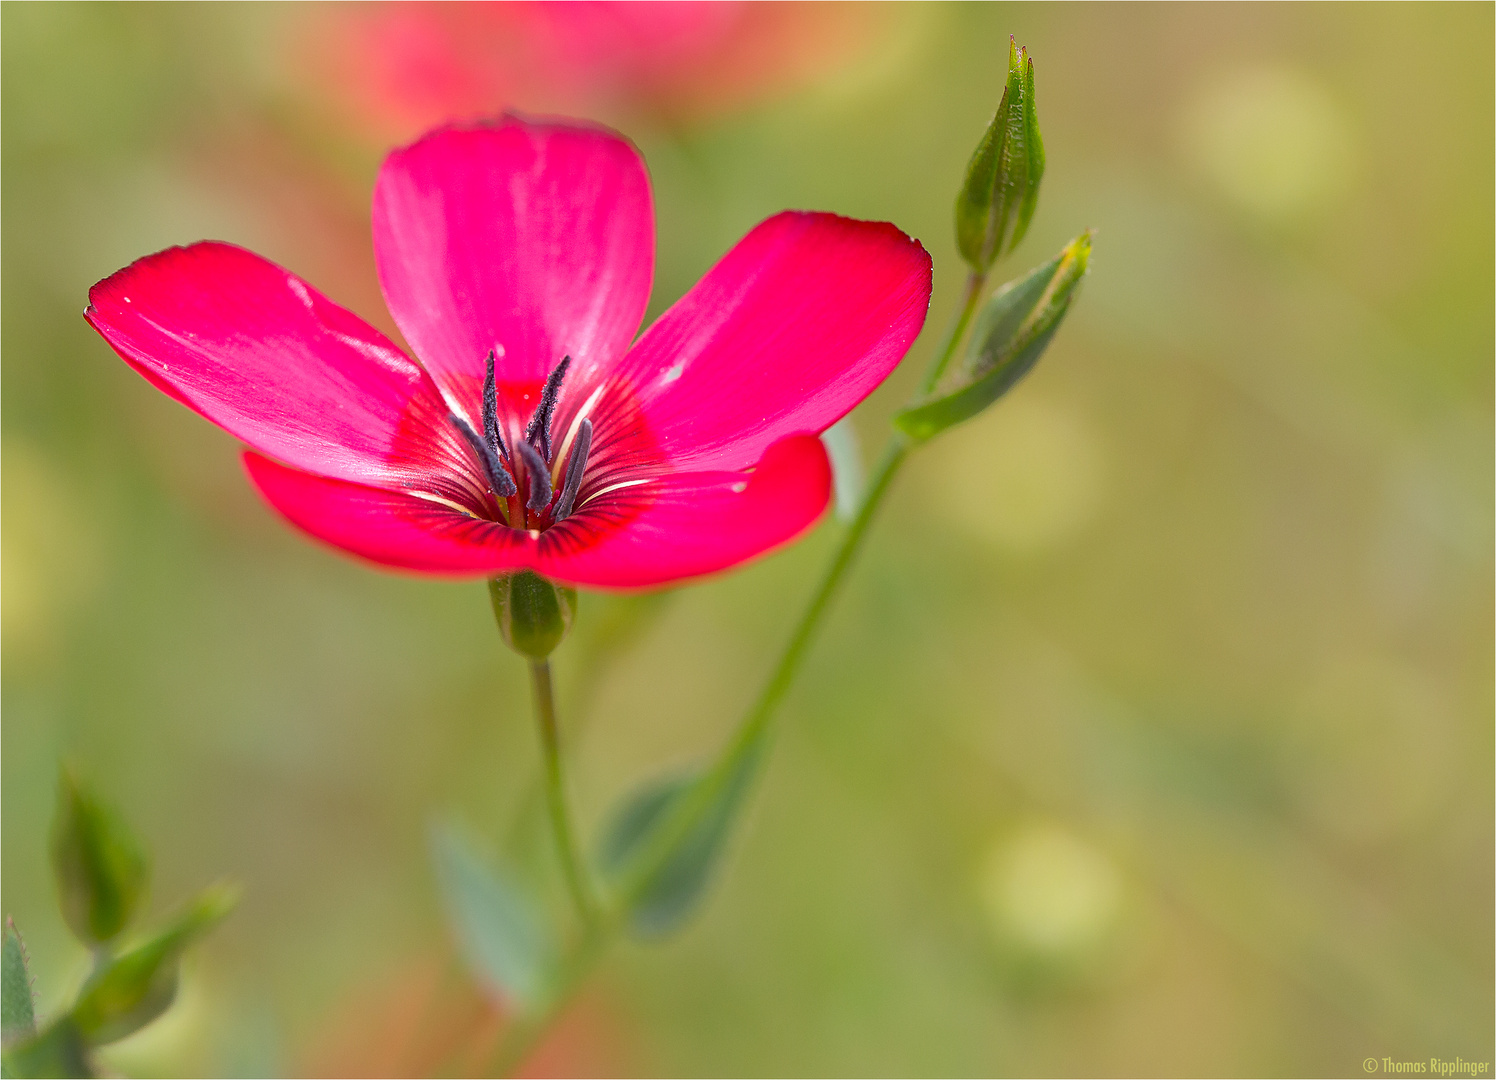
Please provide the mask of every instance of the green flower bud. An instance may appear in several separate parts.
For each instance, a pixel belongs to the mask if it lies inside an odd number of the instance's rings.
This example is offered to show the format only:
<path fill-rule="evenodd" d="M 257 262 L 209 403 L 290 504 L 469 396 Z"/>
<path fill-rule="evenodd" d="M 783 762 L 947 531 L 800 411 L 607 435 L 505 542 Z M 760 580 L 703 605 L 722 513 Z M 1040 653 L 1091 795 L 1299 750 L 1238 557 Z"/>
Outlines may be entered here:
<path fill-rule="evenodd" d="M 151 1022 L 170 1006 L 176 995 L 181 954 L 227 915 L 238 901 L 238 889 L 225 883 L 209 887 L 163 930 L 98 968 L 84 985 L 71 1012 L 71 1021 L 86 1043 L 97 1045 L 119 1040 Z"/>
<path fill-rule="evenodd" d="M 495 576 L 488 583 L 494 611 L 501 635 L 506 644 L 520 654 L 533 660 L 545 659 L 562 641 L 571 627 L 577 604 L 576 589 L 554 583 L 528 570 Z"/>
<path fill-rule="evenodd" d="M 120 814 L 102 803 L 65 768 L 60 773 L 58 808 L 51 833 L 51 855 L 63 915 L 74 934 L 91 947 L 114 939 L 130 922 L 143 899 L 148 878 L 148 862 L 145 852 Z"/>
<path fill-rule="evenodd" d="M 1010 39 L 1009 73 L 1004 93 L 996 113 L 970 161 L 965 182 L 956 202 L 957 243 L 962 256 L 978 273 L 985 273 L 996 259 L 1016 247 L 1026 231 L 1035 208 L 1045 162 L 1034 97 L 1033 61 Z"/>
<path fill-rule="evenodd" d="M 979 414 L 1009 391 L 1039 361 L 1078 294 L 1079 287 L 1088 270 L 1093 234 L 1088 231 L 1067 244 L 1057 257 L 999 290 L 987 303 L 975 322 L 962 372 L 951 387 L 896 414 L 894 424 L 915 440 L 926 440 L 960 422 Z"/>

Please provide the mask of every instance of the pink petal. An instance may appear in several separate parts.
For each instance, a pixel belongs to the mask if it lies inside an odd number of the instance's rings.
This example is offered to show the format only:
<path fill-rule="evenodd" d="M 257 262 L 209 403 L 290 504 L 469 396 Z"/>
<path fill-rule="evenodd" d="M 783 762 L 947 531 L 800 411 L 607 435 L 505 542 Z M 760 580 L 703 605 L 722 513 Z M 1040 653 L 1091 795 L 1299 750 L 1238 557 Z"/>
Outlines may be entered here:
<path fill-rule="evenodd" d="M 772 444 L 751 472 L 677 473 L 634 488 L 598 497 L 597 504 L 609 499 L 608 507 L 591 516 L 583 512 L 542 534 L 540 573 L 560 581 L 607 588 L 632 588 L 652 586 L 723 570 L 770 551 L 800 535 L 818 519 L 829 503 L 832 479 L 829 462 L 819 438 L 799 433 Z M 609 531 L 613 517 L 621 522 Z"/>
<path fill-rule="evenodd" d="M 301 530 L 337 548 L 385 567 L 451 576 L 476 576 L 525 565 L 523 549 L 535 547 L 532 539 L 504 525 L 466 515 L 444 505 L 404 493 L 316 476 L 272 461 L 252 452 L 244 453 L 244 463 L 251 480 L 270 504 Z"/>
<path fill-rule="evenodd" d="M 424 371 L 372 327 L 321 295 L 295 275 L 246 250 L 225 243 L 205 242 L 145 257 L 92 287 L 85 317 L 121 356 L 156 386 L 258 450 L 317 474 L 374 484 L 421 485 L 443 491 L 471 469 L 449 425 L 439 392 Z"/>
<path fill-rule="evenodd" d="M 621 137 L 601 129 L 561 123 L 531 123 L 509 117 L 485 126 L 442 129 L 387 157 L 374 193 L 373 231 L 380 281 L 393 316 L 412 348 L 454 402 L 475 399 L 489 349 L 500 346 L 499 381 L 537 386 L 565 354 L 574 357 L 569 383 L 617 361 L 637 331 L 648 301 L 653 271 L 653 215 L 647 175 L 637 151 Z"/>
<path fill-rule="evenodd" d="M 267 500 L 298 527 L 335 547 L 387 567 L 442 575 L 475 576 L 524 567 L 572 584 L 610 588 L 647 587 L 718 571 L 762 554 L 800 534 L 820 516 L 829 500 L 831 477 L 824 450 L 817 438 L 800 434 L 775 444 L 751 473 L 676 474 L 602 495 L 570 519 L 536 536 L 465 515 L 436 503 L 405 494 L 313 476 L 247 452 L 245 462 L 251 478 Z"/>
<path fill-rule="evenodd" d="M 665 456 L 678 466 L 736 469 L 751 466 L 771 443 L 793 432 L 820 432 L 847 413 L 888 376 L 916 338 L 928 313 L 932 261 L 920 244 L 889 224 L 857 221 L 825 213 L 785 212 L 758 225 L 645 333 L 616 371 L 638 397 L 645 421 Z"/>

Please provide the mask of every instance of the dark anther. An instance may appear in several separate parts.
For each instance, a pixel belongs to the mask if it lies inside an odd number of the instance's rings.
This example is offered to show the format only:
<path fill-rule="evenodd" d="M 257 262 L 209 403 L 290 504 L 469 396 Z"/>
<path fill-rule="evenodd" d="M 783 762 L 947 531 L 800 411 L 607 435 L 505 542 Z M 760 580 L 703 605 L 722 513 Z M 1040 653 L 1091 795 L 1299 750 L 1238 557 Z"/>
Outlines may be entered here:
<path fill-rule="evenodd" d="M 588 419 L 583 419 L 580 424 L 566 470 L 562 492 L 553 514 L 553 522 L 559 522 L 570 516 L 580 487 L 592 439 L 592 422 Z"/>
<path fill-rule="evenodd" d="M 474 451 L 483 465 L 492 492 L 499 498 L 506 498 L 517 493 L 517 488 L 514 481 L 505 469 L 496 452 L 485 440 L 481 438 L 463 418 L 451 412 L 449 416 L 453 424 Z"/>
<path fill-rule="evenodd" d="M 491 349 L 486 360 L 486 372 L 483 390 L 483 415 L 484 433 L 489 446 L 501 457 L 508 457 L 508 452 L 501 435 L 498 422 L 495 374 L 496 352 Z"/>
<path fill-rule="evenodd" d="M 527 442 L 517 442 L 516 447 L 519 456 L 523 459 L 530 478 L 530 490 L 526 505 L 531 511 L 539 511 L 549 503 L 552 495 L 552 486 L 548 467 L 538 452 Z"/>
<path fill-rule="evenodd" d="M 540 450 L 542 456 L 548 463 L 551 455 L 551 422 L 562 381 L 571 361 L 570 356 L 564 356 L 557 366 L 549 375 L 542 390 L 541 399 L 526 429 L 525 439 Z"/>

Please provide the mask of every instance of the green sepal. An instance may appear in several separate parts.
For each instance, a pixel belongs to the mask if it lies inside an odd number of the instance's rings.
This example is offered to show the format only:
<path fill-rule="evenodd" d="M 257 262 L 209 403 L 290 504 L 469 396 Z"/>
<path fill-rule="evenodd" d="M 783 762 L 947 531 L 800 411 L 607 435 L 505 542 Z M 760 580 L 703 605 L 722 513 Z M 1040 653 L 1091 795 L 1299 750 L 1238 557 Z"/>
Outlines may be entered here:
<path fill-rule="evenodd" d="M 1087 270 L 1093 234 L 1089 231 L 1069 243 L 1056 258 L 1000 290 L 988 302 L 976 321 L 959 381 L 954 387 L 897 413 L 893 421 L 899 429 L 916 440 L 925 440 L 983 411 L 1015 385 L 1037 363 L 1078 294 L 1078 287 Z"/>
<path fill-rule="evenodd" d="M 602 881 L 620 895 L 616 899 L 627 907 L 628 925 L 638 937 L 663 937 L 678 928 L 695 910 L 723 853 L 736 813 L 755 771 L 760 752 L 757 741 L 729 763 L 720 776 L 715 773 L 674 775 L 650 782 L 626 798 L 605 827 L 595 860 Z M 637 879 L 643 858 L 654 861 Z M 694 810 L 691 821 L 683 823 L 678 814 Z"/>
<path fill-rule="evenodd" d="M 436 825 L 430 832 L 430 847 L 448 914 L 466 961 L 473 973 L 529 1012 L 543 1005 L 552 989 L 559 951 L 554 933 L 517 874 L 507 866 L 478 857 L 471 843 L 454 826 Z"/>
<path fill-rule="evenodd" d="M 85 1043 L 92 1045 L 108 1043 L 128 1036 L 159 1016 L 173 1001 L 178 986 L 180 958 L 185 950 L 224 918 L 237 903 L 239 890 L 228 884 L 211 885 L 163 930 L 114 958 L 106 959 L 85 983 L 69 1015 Z"/>
<path fill-rule="evenodd" d="M 571 627 L 577 607 L 577 593 L 573 588 L 552 582 L 528 570 L 499 575 L 489 580 L 489 589 L 494 612 L 502 638 L 515 651 L 531 659 L 546 659 L 562 641 Z"/>
<path fill-rule="evenodd" d="M 33 1037 L 36 1033 L 33 989 L 24 945 L 12 919 L 7 917 L 4 930 L 3 950 L 0 954 L 0 1040 L 6 1046 Z"/>
<path fill-rule="evenodd" d="M 149 872 L 145 851 L 121 815 L 102 802 L 65 767 L 60 770 L 58 806 L 51 833 L 51 855 L 63 916 L 75 936 L 92 947 L 112 940 L 129 925 L 144 898 Z"/>
<path fill-rule="evenodd" d="M 39 1034 L 6 1049 L 0 1059 L 0 1078 L 87 1078 L 95 1075 L 86 1056 L 84 1040 L 69 1015 L 64 1015 L 49 1025 Z"/>
<path fill-rule="evenodd" d="M 978 272 L 985 273 L 994 261 L 1017 246 L 1026 231 L 1035 209 L 1046 160 L 1035 105 L 1033 62 L 1010 37 L 1009 72 L 1000 105 L 968 165 L 967 176 L 956 203 L 956 230 L 960 255 Z"/>

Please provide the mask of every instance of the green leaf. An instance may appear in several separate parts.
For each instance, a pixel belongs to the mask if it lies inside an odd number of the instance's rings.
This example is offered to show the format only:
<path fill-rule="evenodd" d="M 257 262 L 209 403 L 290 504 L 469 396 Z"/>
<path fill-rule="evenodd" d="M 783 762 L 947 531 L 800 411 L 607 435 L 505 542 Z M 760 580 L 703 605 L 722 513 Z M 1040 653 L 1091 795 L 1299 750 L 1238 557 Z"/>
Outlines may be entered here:
<path fill-rule="evenodd" d="M 28 962 L 23 943 L 12 919 L 7 917 L 4 932 L 3 951 L 0 955 L 0 1039 L 6 1045 L 35 1036 L 36 1031 L 33 994 Z"/>
<path fill-rule="evenodd" d="M 65 1015 L 50 1025 L 37 1036 L 6 1049 L 0 1059 L 0 1076 L 7 1078 L 86 1078 L 94 1075 L 86 1056 L 84 1043 L 80 1033 L 70 1017 Z"/>
<path fill-rule="evenodd" d="M 602 879 L 616 890 L 624 889 L 631 930 L 643 937 L 661 937 L 678 928 L 695 909 L 722 854 L 734 818 L 754 772 L 760 749 L 757 741 L 731 762 L 720 777 L 713 773 L 678 775 L 650 782 L 625 800 L 605 829 L 596 860 Z M 641 866 L 644 858 L 651 858 L 653 866 Z M 691 814 L 691 821 L 682 820 L 681 814 Z"/>
<path fill-rule="evenodd" d="M 431 849 L 448 913 L 467 961 L 474 973 L 524 1008 L 534 1009 L 543 1003 L 552 986 L 558 950 L 554 935 L 531 897 L 510 867 L 494 865 L 475 854 L 472 845 L 452 826 L 436 826 L 431 831 Z"/>
<path fill-rule="evenodd" d="M 76 936 L 91 947 L 112 940 L 131 922 L 143 899 L 149 873 L 146 853 L 123 818 L 114 810 L 98 800 L 66 767 L 60 771 L 58 807 L 51 834 L 51 854 L 63 916 Z"/>
<path fill-rule="evenodd" d="M 100 966 L 85 984 L 70 1014 L 84 1042 L 94 1045 L 116 1041 L 136 1031 L 159 1016 L 172 1002 L 176 994 L 181 954 L 227 915 L 237 902 L 238 889 L 222 883 L 207 889 L 163 930 Z"/>
<path fill-rule="evenodd" d="M 1037 118 L 1032 60 L 1010 39 L 1009 70 L 1004 93 L 996 113 L 968 165 L 967 176 L 956 203 L 956 225 L 958 245 L 963 258 L 978 272 L 985 273 L 995 260 L 1017 246 L 1026 231 L 1035 208 L 1045 165 L 1043 145 Z"/>
<path fill-rule="evenodd" d="M 925 440 L 981 412 L 1013 387 L 1033 367 L 1048 346 L 1076 296 L 1080 282 L 1087 272 L 1092 236 L 1089 231 L 1068 244 L 1055 259 L 1005 287 L 990 299 L 975 323 L 961 378 L 954 387 L 899 412 L 894 419 L 895 426 L 917 440 Z"/>

